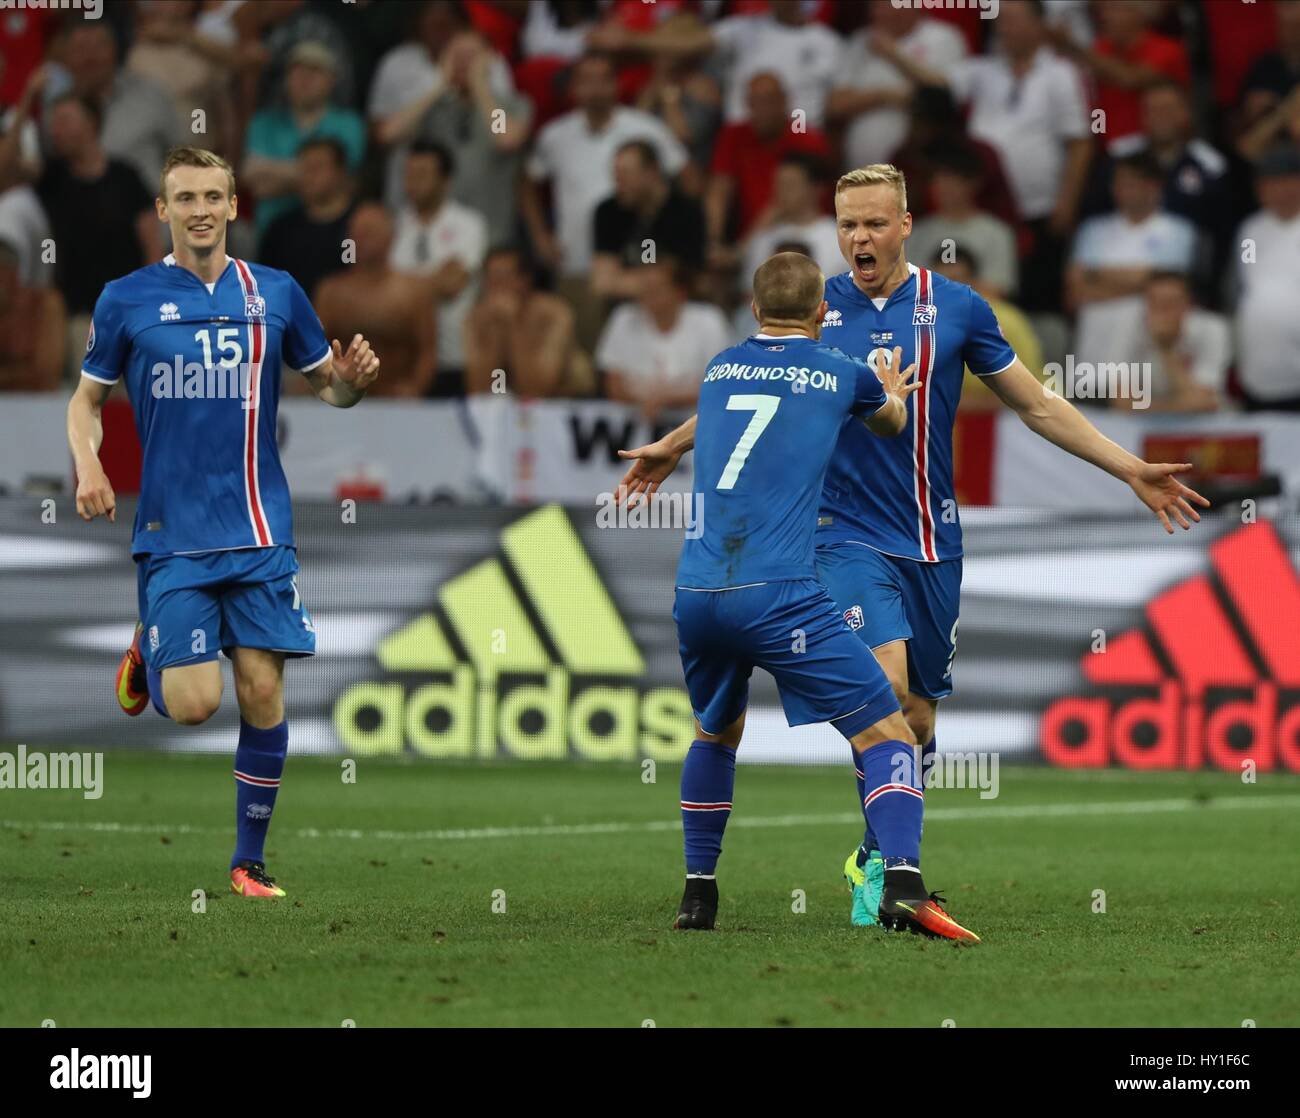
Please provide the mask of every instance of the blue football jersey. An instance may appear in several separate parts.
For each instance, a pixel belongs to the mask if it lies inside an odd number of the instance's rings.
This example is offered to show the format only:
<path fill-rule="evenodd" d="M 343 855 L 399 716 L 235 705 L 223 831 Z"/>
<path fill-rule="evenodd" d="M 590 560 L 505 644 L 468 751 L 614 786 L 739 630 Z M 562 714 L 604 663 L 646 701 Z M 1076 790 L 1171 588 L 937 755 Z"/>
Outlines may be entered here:
<path fill-rule="evenodd" d="M 282 366 L 306 372 L 321 364 L 331 352 L 319 320 L 301 286 L 287 272 L 231 258 L 211 293 L 199 278 L 169 257 L 106 284 L 95 305 L 82 374 L 107 385 L 125 381 L 143 451 L 143 473 L 133 536 L 133 554 L 165 554 L 292 545 L 292 518 L 288 486 L 277 454 L 276 421 Z"/>
<path fill-rule="evenodd" d="M 861 424 L 845 423 L 827 473 L 816 543 L 859 542 L 894 556 L 930 562 L 961 557 L 961 534 L 953 478 L 953 430 L 966 364 L 976 376 L 989 376 L 1005 370 L 1016 360 L 988 303 L 969 287 L 910 264 L 910 277 L 893 292 L 880 310 L 854 284 L 850 271 L 827 279 L 825 297 L 829 307 L 822 331 L 826 342 L 867 361 L 873 369 L 887 363 L 895 346 L 902 348 L 902 368 L 916 362 L 921 387 L 907 398 L 908 423 L 903 433 L 893 440 L 874 437 Z"/>
<path fill-rule="evenodd" d="M 704 375 L 698 400 L 694 458 L 698 536 L 684 540 L 676 585 L 693 589 L 720 589 L 771 581 L 814 578 L 814 545 L 818 504 L 826 468 L 842 426 L 849 415 L 872 416 L 887 400 L 880 381 L 866 363 L 809 337 L 756 335 L 712 358 Z"/>

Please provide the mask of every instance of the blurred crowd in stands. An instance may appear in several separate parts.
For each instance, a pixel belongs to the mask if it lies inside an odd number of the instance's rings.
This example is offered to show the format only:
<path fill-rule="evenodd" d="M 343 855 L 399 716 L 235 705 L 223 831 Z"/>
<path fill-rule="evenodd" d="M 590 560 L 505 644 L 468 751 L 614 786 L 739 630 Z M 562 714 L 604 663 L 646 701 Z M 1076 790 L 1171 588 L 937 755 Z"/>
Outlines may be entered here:
<path fill-rule="evenodd" d="M 833 216 L 833 182 L 847 168 L 889 161 L 905 170 L 914 224 L 907 259 L 977 288 L 989 300 L 1017 354 L 1034 370 L 1049 362 L 1151 362 L 1155 409 L 1204 412 L 1237 407 L 1300 411 L 1300 0 L 1000 0 L 994 20 L 973 3 L 938 7 L 906 0 L 106 0 L 99 20 L 75 10 L 16 8 L 0 13 L 0 390 L 63 390 L 75 380 L 93 306 L 102 285 L 168 252 L 168 230 L 154 215 L 160 165 L 173 144 L 213 148 L 236 167 L 239 205 L 228 252 L 291 272 L 309 293 L 330 337 L 365 333 L 382 357 L 384 394 L 443 397 L 508 389 L 531 396 L 601 396 L 634 403 L 651 416 L 692 404 L 706 359 L 753 330 L 748 291 L 753 268 L 775 250 L 806 251 L 828 275 L 843 269 Z M 962 408 L 991 408 L 992 396 L 970 383 Z"/>

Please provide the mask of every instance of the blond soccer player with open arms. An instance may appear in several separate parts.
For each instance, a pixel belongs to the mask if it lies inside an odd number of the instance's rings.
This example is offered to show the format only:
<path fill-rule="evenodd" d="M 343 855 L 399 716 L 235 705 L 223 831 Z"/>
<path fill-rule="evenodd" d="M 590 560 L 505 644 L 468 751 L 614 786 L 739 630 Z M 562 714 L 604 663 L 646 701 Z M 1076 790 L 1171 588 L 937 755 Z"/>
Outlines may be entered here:
<path fill-rule="evenodd" d="M 178 147 L 168 154 L 162 170 L 156 214 L 170 228 L 174 252 L 105 286 L 96 304 L 80 381 L 68 408 L 68 436 L 77 472 L 77 509 L 83 519 L 115 518 L 116 498 L 98 458 L 102 438 L 101 407 L 117 382 L 125 382 L 143 448 L 143 473 L 131 547 L 138 569 L 139 624 L 116 677 L 118 701 L 128 714 L 139 715 L 151 700 L 161 714 L 187 726 L 203 723 L 217 711 L 222 691 L 219 651 L 231 659 L 241 719 L 235 757 L 236 843 L 231 865 L 232 891 L 243 896 L 284 896 L 265 869 L 263 849 L 289 742 L 283 702 L 283 661 L 315 653 L 315 632 L 299 593 L 289 492 L 276 447 L 276 417 L 282 366 L 306 377 L 320 399 L 334 407 L 353 407 L 378 377 L 379 359 L 359 334 L 344 348 L 328 341 L 304 291 L 288 273 L 225 255 L 227 226 L 238 215 L 234 177 L 228 162 L 208 150 Z"/>
<path fill-rule="evenodd" d="M 822 331 L 826 341 L 880 369 L 894 346 L 901 346 L 903 364 L 916 364 L 921 387 L 907 399 L 908 424 L 898 439 L 874 439 L 860 425 L 843 426 L 823 486 L 817 537 L 817 574 L 861 639 L 874 651 L 891 682 L 913 734 L 922 746 L 922 773 L 934 762 L 937 705 L 951 692 L 958 623 L 962 548 L 953 477 L 953 429 L 966 365 L 1035 433 L 1129 485 L 1170 533 L 1175 521 L 1187 530 L 1208 501 L 1175 478 L 1188 464 L 1149 464 L 1105 437 L 1069 402 L 1045 390 L 1004 341 L 988 303 L 970 288 L 908 263 L 904 246 L 912 227 L 903 174 L 891 165 L 879 164 L 851 171 L 837 182 L 835 200 L 839 246 L 849 269 L 828 279 L 824 296 L 830 309 Z M 658 442 L 621 454 L 634 460 L 623 481 L 627 494 L 652 493 L 693 443 L 694 419 Z M 862 844 L 846 861 L 854 924 L 875 925 L 885 870 L 869 823 Z M 871 796 L 858 768 L 859 803 Z"/>

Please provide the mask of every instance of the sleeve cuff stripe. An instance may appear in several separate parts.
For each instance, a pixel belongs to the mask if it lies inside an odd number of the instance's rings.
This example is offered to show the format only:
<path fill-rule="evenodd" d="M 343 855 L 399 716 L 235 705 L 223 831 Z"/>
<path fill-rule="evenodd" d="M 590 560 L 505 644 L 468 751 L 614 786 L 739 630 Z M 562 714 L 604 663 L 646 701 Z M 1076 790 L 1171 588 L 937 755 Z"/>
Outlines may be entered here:
<path fill-rule="evenodd" d="M 81 375 L 102 384 L 109 385 L 115 385 L 119 378 L 108 378 L 96 375 L 83 368 L 81 371 Z"/>
<path fill-rule="evenodd" d="M 332 349 L 328 344 L 323 353 L 315 360 L 301 366 L 299 372 L 304 373 L 309 372 L 322 364 L 331 356 Z"/>
<path fill-rule="evenodd" d="M 1013 366 L 1018 358 L 1013 354 L 1012 360 L 1000 368 L 986 372 L 974 374 L 981 377 L 992 376 L 1004 372 Z"/>

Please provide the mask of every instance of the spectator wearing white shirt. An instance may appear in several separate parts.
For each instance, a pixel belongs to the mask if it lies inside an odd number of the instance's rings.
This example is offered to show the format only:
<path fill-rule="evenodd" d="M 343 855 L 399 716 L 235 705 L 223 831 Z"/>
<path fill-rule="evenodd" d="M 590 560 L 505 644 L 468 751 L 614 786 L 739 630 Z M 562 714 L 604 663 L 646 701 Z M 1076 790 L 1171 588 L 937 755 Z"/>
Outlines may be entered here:
<path fill-rule="evenodd" d="M 1077 359 L 1085 361 L 1121 360 L 1116 350 L 1123 337 L 1117 326 L 1133 316 L 1153 271 L 1162 270 L 1190 273 L 1196 252 L 1196 229 L 1184 218 L 1160 210 L 1164 174 L 1151 152 L 1142 152 L 1116 160 L 1113 187 L 1116 212 L 1087 219 L 1079 229 L 1066 278 L 1067 302 L 1078 311 Z"/>
<path fill-rule="evenodd" d="M 848 268 L 840 251 L 834 218 L 825 213 L 820 206 L 821 168 L 815 160 L 800 153 L 791 153 L 782 158 L 776 172 L 772 204 L 756 226 L 745 247 L 742 277 L 746 286 L 758 266 L 778 251 L 778 245 L 796 243 L 806 247 L 808 254 L 828 277 Z"/>
<path fill-rule="evenodd" d="M 1079 227 L 1067 281 L 1073 306 L 1142 293 L 1153 270 L 1160 269 L 1188 272 L 1194 259 L 1196 229 L 1185 218 L 1162 211 L 1163 171 L 1150 152 L 1141 152 L 1116 160 L 1113 188 L 1116 209 L 1113 213 L 1090 218 Z"/>
<path fill-rule="evenodd" d="M 619 305 L 608 320 L 596 351 L 596 364 L 605 373 L 606 393 L 610 399 L 637 404 L 652 422 L 665 410 L 694 406 L 708 361 L 732 343 L 724 313 L 712 304 L 688 301 L 686 278 L 675 260 L 661 258 L 660 262 L 641 267 L 641 290 L 637 300 Z"/>
<path fill-rule="evenodd" d="M 687 151 L 660 119 L 617 103 L 617 72 L 610 56 L 593 51 L 578 61 L 572 70 L 572 92 L 575 108 L 542 127 L 526 167 L 520 207 L 537 259 L 559 274 L 558 291 L 575 308 L 580 343 L 590 350 L 601 327 L 602 301 L 590 294 L 587 278 L 592 264 L 595 211 L 599 203 L 614 192 L 613 163 L 616 152 L 630 140 L 646 140 L 655 147 L 665 176 L 675 179 L 687 162 Z M 546 220 L 539 191 L 540 183 L 550 181 L 555 229 Z"/>
<path fill-rule="evenodd" d="M 1207 412 L 1218 410 L 1224 400 L 1231 357 L 1230 329 L 1224 316 L 1194 306 L 1187 276 L 1178 272 L 1154 272 L 1148 280 L 1143 301 L 1134 326 L 1125 360 L 1150 368 L 1149 404 L 1152 411 Z M 1137 397 L 1118 396 L 1110 401 L 1113 407 L 1124 409 L 1133 407 Z"/>
<path fill-rule="evenodd" d="M 572 62 L 582 55 L 587 48 L 587 36 L 600 23 L 593 4 L 590 11 L 584 11 L 582 5 L 557 3 L 552 0 L 534 0 L 528 4 L 520 39 L 521 53 L 524 59 L 551 58 Z"/>
<path fill-rule="evenodd" d="M 38 129 L 30 116 L 46 80 L 45 70 L 39 68 L 30 75 L 17 106 L 0 114 L 0 239 L 8 244 L 17 255 L 18 281 L 23 287 L 48 287 L 53 281 L 53 267 L 42 260 L 45 240 L 51 236 L 48 219 L 32 185 L 40 179 L 42 164 Z"/>
<path fill-rule="evenodd" d="M 450 186 L 454 171 L 454 163 L 448 150 L 430 140 L 413 143 L 406 159 L 404 182 L 406 203 L 399 213 L 389 262 L 397 272 L 430 277 L 436 299 L 437 335 L 438 392 L 464 378 L 465 356 L 463 333 L 466 318 L 476 298 L 478 277 L 488 246 L 487 222 L 481 213 L 450 198 Z"/>
<path fill-rule="evenodd" d="M 789 96 L 791 107 L 805 114 L 805 124 L 819 128 L 824 123 L 827 99 L 839 71 L 844 48 L 842 37 L 825 24 L 809 19 L 802 0 L 769 0 L 766 12 L 728 16 L 710 25 L 688 16 L 667 21 L 648 32 L 633 32 L 616 25 L 606 25 L 592 32 L 587 43 L 611 50 L 631 50 L 678 57 L 710 54 L 723 65 L 725 76 L 725 117 L 730 122 L 740 122 L 748 116 L 747 93 L 750 80 L 760 72 L 777 75 Z"/>
<path fill-rule="evenodd" d="M 1014 232 L 1006 223 L 978 208 L 976 201 L 982 185 L 983 167 L 979 157 L 970 151 L 957 149 L 934 163 L 930 185 L 935 208 L 931 215 L 915 223 L 907 245 L 916 260 L 942 259 L 951 262 L 950 246 L 970 250 L 980 262 L 980 275 L 983 286 L 1003 298 L 1013 297 L 1018 287 L 1018 260 Z"/>
<path fill-rule="evenodd" d="M 915 86 L 902 71 L 874 48 L 871 37 L 876 30 L 893 37 L 899 52 L 935 71 L 943 72 L 967 56 L 965 37 L 952 24 L 933 18 L 919 7 L 898 7 L 885 0 L 873 0 L 870 25 L 855 32 L 849 40 L 826 108 L 829 120 L 845 122 L 844 151 L 847 164 L 856 167 L 890 161 L 908 133 L 908 109 Z"/>
<path fill-rule="evenodd" d="M 1300 411 L 1300 315 L 1297 311 L 1297 294 L 1300 290 L 1300 146 L 1293 143 L 1266 154 L 1256 166 L 1256 189 L 1262 208 L 1241 224 L 1236 243 L 1242 247 L 1237 268 L 1239 295 L 1236 313 L 1238 378 L 1247 409 Z"/>
<path fill-rule="evenodd" d="M 1138 151 L 1151 151 L 1164 171 L 1164 209 L 1185 217 L 1200 229 L 1203 241 L 1195 273 L 1196 287 L 1206 298 L 1217 299 L 1221 277 L 1233 250 L 1232 235 L 1246 214 L 1227 160 L 1222 153 L 1197 136 L 1189 90 L 1171 79 L 1150 86 L 1142 92 L 1142 131 L 1107 144 L 1107 156 L 1098 161 L 1093 178 L 1091 213 L 1103 209 L 1114 159 Z"/>
<path fill-rule="evenodd" d="M 877 33 L 872 40 L 874 46 L 912 79 L 923 84 L 948 86 L 958 99 L 969 104 L 969 133 L 998 150 L 1021 216 L 1034 236 L 1031 250 L 1022 262 L 1023 305 L 1032 310 L 1054 310 L 1059 304 L 1058 280 L 1066 235 L 1072 229 L 1086 182 L 1092 149 L 1087 102 L 1080 73 L 1073 64 L 1056 56 L 1046 44 L 1042 0 L 1002 0 L 998 12 L 998 54 L 966 59 L 939 73 L 902 54 L 893 38 Z"/>

